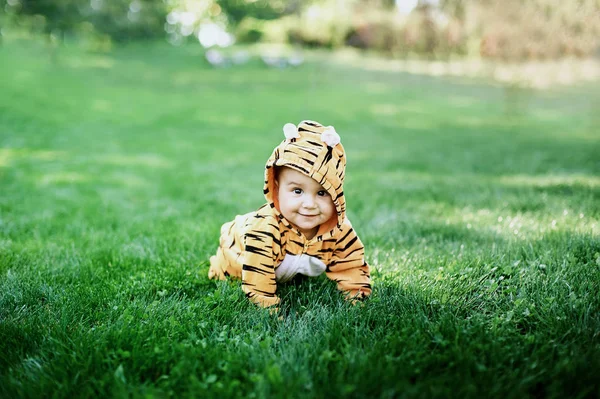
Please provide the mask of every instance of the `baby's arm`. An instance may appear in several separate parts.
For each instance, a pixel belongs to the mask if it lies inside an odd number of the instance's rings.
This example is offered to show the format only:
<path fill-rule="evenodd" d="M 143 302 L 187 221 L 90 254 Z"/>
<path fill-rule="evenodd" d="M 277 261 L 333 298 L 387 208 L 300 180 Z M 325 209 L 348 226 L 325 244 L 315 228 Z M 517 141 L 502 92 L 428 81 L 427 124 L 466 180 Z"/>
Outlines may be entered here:
<path fill-rule="evenodd" d="M 255 220 L 255 225 L 250 228 L 245 234 L 244 250 L 241 257 L 242 263 L 242 288 L 248 298 L 253 302 L 264 307 L 269 307 L 278 305 L 280 300 L 276 294 L 276 285 L 274 265 L 274 254 L 278 254 L 280 250 L 280 234 L 278 226 L 274 218 L 256 216 L 260 218 Z"/>
<path fill-rule="evenodd" d="M 371 294 L 371 281 L 370 277 L 369 266 L 364 259 L 364 247 L 356 233 L 348 222 L 344 223 L 343 230 L 338 238 L 331 261 L 327 269 L 327 274 L 328 278 L 337 282 L 338 289 L 346 294 L 348 299 L 362 299 Z"/>

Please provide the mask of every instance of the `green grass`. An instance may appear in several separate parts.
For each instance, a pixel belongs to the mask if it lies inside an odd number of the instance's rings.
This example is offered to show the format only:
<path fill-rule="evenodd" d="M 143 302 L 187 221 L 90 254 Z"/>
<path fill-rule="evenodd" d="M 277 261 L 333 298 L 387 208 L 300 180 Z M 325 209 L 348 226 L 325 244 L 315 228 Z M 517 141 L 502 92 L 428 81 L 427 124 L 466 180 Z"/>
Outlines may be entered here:
<path fill-rule="evenodd" d="M 600 396 L 600 118 L 600 84 L 538 92 L 459 79 L 440 79 L 339 67 L 318 56 L 296 70 L 267 70 L 257 63 L 226 69 L 208 69 L 197 48 L 134 44 L 105 55 L 85 53 L 75 48 L 62 48 L 54 64 L 41 44 L 5 41 L 0 50 L 0 387 L 0 397 L 386 397 L 587 397 Z M 365 244 L 374 282 L 373 296 L 362 307 L 346 304 L 325 276 L 280 287 L 283 318 L 274 317 L 247 302 L 238 283 L 208 281 L 206 260 L 215 252 L 220 224 L 262 205 L 263 166 L 272 149 L 283 138 L 282 125 L 310 118 L 336 127 L 348 152 L 346 191 L 350 218 Z"/>

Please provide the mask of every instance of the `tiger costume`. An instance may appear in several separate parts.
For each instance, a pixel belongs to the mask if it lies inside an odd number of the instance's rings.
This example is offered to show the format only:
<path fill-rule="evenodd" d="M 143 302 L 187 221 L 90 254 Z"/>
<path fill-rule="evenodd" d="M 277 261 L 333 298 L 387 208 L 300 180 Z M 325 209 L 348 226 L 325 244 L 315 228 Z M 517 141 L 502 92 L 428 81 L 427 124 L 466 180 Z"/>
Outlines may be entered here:
<path fill-rule="evenodd" d="M 278 306 L 280 300 L 276 293 L 278 283 L 289 281 L 297 274 L 317 276 L 325 272 L 328 278 L 336 282 L 339 290 L 345 293 L 348 299 L 363 299 L 372 293 L 369 267 L 364 258 L 364 247 L 346 216 L 346 204 L 343 190 L 346 162 L 345 153 L 338 134 L 332 126 L 326 127 L 314 121 L 303 121 L 297 127 L 288 123 L 283 127 L 286 139 L 274 149 L 266 164 L 265 172 L 264 193 L 267 203 L 256 211 L 237 217 L 222 226 L 219 247 L 216 254 L 210 258 L 209 279 L 241 278 L 243 291 L 251 301 L 264 307 Z M 317 233 L 310 240 L 281 214 L 277 192 L 276 167 L 288 167 L 317 181 L 332 199 L 335 209 L 330 219 L 319 225 Z"/>

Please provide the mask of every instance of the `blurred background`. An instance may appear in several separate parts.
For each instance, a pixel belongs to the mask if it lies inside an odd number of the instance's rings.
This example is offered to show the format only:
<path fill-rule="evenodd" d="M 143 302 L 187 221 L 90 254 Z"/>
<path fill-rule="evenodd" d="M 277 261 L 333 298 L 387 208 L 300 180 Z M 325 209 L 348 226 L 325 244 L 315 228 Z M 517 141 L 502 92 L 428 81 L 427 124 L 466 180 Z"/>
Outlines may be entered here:
<path fill-rule="evenodd" d="M 33 35 L 46 37 L 49 45 L 78 44 L 94 52 L 108 52 L 121 43 L 144 40 L 164 40 L 175 46 L 194 43 L 207 50 L 206 59 L 213 66 L 223 66 L 248 62 L 254 55 L 270 66 L 278 67 L 295 66 L 304 61 L 299 49 L 313 48 L 334 50 L 355 49 L 392 59 L 428 61 L 424 63 L 396 64 L 394 68 L 435 75 L 452 74 L 484 74 L 499 80 L 544 87 L 554 83 L 569 84 L 582 80 L 598 78 L 598 64 L 578 62 L 576 70 L 563 60 L 587 60 L 598 56 L 600 40 L 600 0 L 532 0 L 524 2 L 519 0 L 273 0 L 0 0 L 0 37 Z M 485 68 L 490 64 L 503 64 L 502 68 Z M 528 63 L 530 68 L 516 68 L 516 64 Z"/>

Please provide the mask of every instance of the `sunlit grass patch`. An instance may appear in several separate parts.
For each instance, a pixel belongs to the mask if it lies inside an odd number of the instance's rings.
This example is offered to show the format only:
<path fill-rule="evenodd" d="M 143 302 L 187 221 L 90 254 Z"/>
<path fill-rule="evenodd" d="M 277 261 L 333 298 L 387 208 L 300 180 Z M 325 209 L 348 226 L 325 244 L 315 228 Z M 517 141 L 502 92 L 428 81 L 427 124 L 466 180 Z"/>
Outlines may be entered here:
<path fill-rule="evenodd" d="M 41 185 L 44 185 L 60 183 L 72 183 L 83 182 L 89 179 L 83 174 L 75 172 L 61 172 L 57 173 L 51 173 L 42 175 L 39 180 Z"/>
<path fill-rule="evenodd" d="M 54 161 L 66 155 L 66 152 L 61 151 L 34 150 L 23 148 L 0 148 L 0 167 L 8 167 L 13 161 L 18 160 L 28 159 L 36 161 Z"/>
<path fill-rule="evenodd" d="M 565 175 L 557 174 L 536 176 L 524 175 L 503 176 L 499 179 L 501 183 L 512 185 L 518 185 L 526 187 L 537 187 L 544 188 L 556 186 L 574 186 L 578 185 L 585 186 L 592 188 L 600 188 L 600 177 L 580 174 Z"/>
<path fill-rule="evenodd" d="M 67 57 L 63 60 L 67 66 L 71 68 L 89 68 L 110 69 L 114 67 L 115 63 L 114 59 L 108 56 L 95 55 L 91 55 L 87 57 L 83 58 L 75 54 Z"/>
<path fill-rule="evenodd" d="M 172 167 L 171 161 L 157 154 L 136 154 L 132 155 L 114 154 L 104 154 L 93 157 L 97 162 L 120 166 L 142 166 L 152 168 L 163 168 Z"/>

